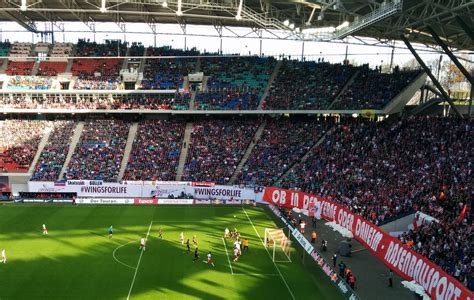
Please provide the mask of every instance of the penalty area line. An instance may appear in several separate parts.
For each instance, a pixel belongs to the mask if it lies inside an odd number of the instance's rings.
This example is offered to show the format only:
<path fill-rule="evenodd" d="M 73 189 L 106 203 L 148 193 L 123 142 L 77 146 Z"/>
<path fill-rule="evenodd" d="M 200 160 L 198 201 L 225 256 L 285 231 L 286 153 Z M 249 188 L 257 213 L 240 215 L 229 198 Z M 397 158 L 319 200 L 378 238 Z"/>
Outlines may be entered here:
<path fill-rule="evenodd" d="M 262 244 L 270 258 L 270 259 L 278 272 L 281 278 L 288 290 L 293 300 L 295 300 L 296 299 L 294 295 L 284 277 L 279 269 L 277 265 L 273 260 L 272 257 L 265 244 L 249 216 L 244 207 L 242 207 L 242 209 L 244 212 L 248 220 L 252 226 L 255 232 L 262 243 Z"/>
<path fill-rule="evenodd" d="M 130 288 L 128 293 L 127 300 L 129 300 L 133 287 L 138 271 L 141 261 L 144 250 L 142 248 L 139 258 L 135 271 Z M 149 226 L 147 234 L 145 238 L 145 246 L 153 223 L 153 221 L 151 221 Z"/>
<path fill-rule="evenodd" d="M 222 236 L 222 240 L 226 254 L 226 255 L 229 265 L 231 272 L 232 275 L 234 275 L 233 269 L 230 261 L 227 249 L 224 238 Z"/>

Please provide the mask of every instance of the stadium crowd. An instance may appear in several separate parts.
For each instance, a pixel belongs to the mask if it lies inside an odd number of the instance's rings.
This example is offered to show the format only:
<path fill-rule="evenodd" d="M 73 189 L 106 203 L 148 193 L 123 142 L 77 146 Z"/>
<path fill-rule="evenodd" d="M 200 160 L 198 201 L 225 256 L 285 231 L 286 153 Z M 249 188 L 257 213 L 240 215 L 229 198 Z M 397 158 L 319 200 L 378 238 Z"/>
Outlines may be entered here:
<path fill-rule="evenodd" d="M 188 181 L 206 181 L 219 183 L 223 184 L 228 182 L 230 178 L 234 173 L 247 148 L 254 136 L 260 122 L 254 120 L 246 121 L 229 120 L 225 121 L 221 120 L 215 120 L 213 121 L 199 121 L 194 123 L 188 152 L 186 163 L 184 169 L 183 180 Z"/>
<path fill-rule="evenodd" d="M 196 68 L 197 59 L 193 58 L 183 58 L 178 56 L 197 55 L 195 49 L 185 51 L 177 49 L 173 49 L 168 47 L 161 47 L 157 48 L 149 47 L 147 50 L 147 57 L 151 57 L 146 60 L 145 65 L 141 89 L 151 90 L 156 89 L 171 89 L 175 90 L 183 88 L 184 77 L 193 72 Z"/>
<path fill-rule="evenodd" d="M 252 92 L 207 92 L 209 93 L 202 92 L 198 92 L 196 96 L 195 101 L 194 107 L 199 110 L 248 110 L 257 109 L 259 102 L 260 98 L 258 93 Z"/>
<path fill-rule="evenodd" d="M 177 170 L 181 151 L 185 126 L 185 122 L 178 121 L 156 120 L 148 120 L 140 123 L 133 145 L 123 179 L 126 180 L 153 180 L 170 181 L 175 180 Z"/>
<path fill-rule="evenodd" d="M 391 100 L 397 95 L 412 81 L 422 72 L 418 70 L 400 71 L 397 66 L 392 74 L 381 73 L 376 70 L 372 70 L 366 65 L 359 69 L 360 70 L 354 81 L 344 92 L 338 101 L 334 105 L 333 109 L 381 109 Z"/>
<path fill-rule="evenodd" d="M 417 117 L 404 120 L 380 123 L 360 121 L 347 121 L 337 125 L 319 147 L 314 148 L 310 155 L 304 160 L 282 180 L 282 186 L 299 189 L 328 197 L 343 204 L 356 213 L 378 225 L 411 212 L 421 211 L 437 219 L 433 222 L 426 223 L 401 237 L 409 246 L 432 260 L 472 289 L 473 261 L 472 244 L 472 214 L 466 214 L 459 220 L 463 206 L 472 207 L 474 182 L 472 174 L 473 170 L 472 151 L 474 144 L 474 125 L 472 120 L 464 120 L 430 117 Z"/>
<path fill-rule="evenodd" d="M 79 142 L 76 148 L 66 171 L 65 179 L 82 179 L 86 178 L 94 180 L 103 180 L 107 182 L 117 181 L 128 135 L 130 124 L 124 121 L 115 119 L 106 120 L 98 120 L 88 121 L 85 125 Z"/>
<path fill-rule="evenodd" d="M 327 126 L 325 122 L 317 123 L 313 121 L 304 121 L 285 119 L 267 119 L 261 138 L 258 141 L 241 171 L 239 175 L 240 180 L 248 184 L 256 184 L 269 186 L 276 182 L 282 175 L 305 155 L 318 140 L 321 135 L 327 130 Z"/>
<path fill-rule="evenodd" d="M 40 156 L 34 172 L 31 178 L 32 181 L 54 181 L 58 180 L 62 168 L 66 159 L 76 124 L 74 121 L 59 121 L 52 122 L 52 129 L 46 145 L 45 146 Z"/>
<path fill-rule="evenodd" d="M 332 64 L 323 62 L 288 60 L 284 60 L 267 99 L 264 104 L 264 109 L 327 109 L 339 92 L 357 69 L 350 65 Z"/>
<path fill-rule="evenodd" d="M 50 89 L 52 84 L 52 80 L 50 77 L 38 76 L 12 76 L 8 84 L 8 89 L 29 90 L 45 90 Z"/>
<path fill-rule="evenodd" d="M 37 151 L 41 139 L 48 122 L 44 121 L 16 120 L 6 120 L 4 121 L 0 121 L 0 169 L 5 172 L 14 172 L 16 171 L 23 172 L 27 171 L 30 166 Z"/>

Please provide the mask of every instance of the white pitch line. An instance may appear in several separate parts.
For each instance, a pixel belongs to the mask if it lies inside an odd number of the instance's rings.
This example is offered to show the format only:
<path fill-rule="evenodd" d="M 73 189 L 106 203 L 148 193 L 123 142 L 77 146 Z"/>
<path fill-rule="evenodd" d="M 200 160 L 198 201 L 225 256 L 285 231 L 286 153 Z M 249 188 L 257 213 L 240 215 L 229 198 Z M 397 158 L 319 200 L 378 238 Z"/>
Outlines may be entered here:
<path fill-rule="evenodd" d="M 131 243 L 133 243 L 137 241 L 132 241 L 130 242 L 129 242 L 125 244 L 118 246 L 113 252 L 113 257 L 115 261 L 123 265 L 132 269 L 136 269 L 136 267 L 131 266 L 117 259 L 115 254 L 117 250 Z"/>
<path fill-rule="evenodd" d="M 224 238 L 222 236 L 222 239 L 224 246 L 226 254 L 226 255 L 229 265 L 231 272 L 232 275 L 234 275 L 234 274 L 231 263 L 229 258 L 227 249 Z"/>
<path fill-rule="evenodd" d="M 272 257 L 260 235 L 257 230 L 249 216 L 246 211 L 244 207 L 242 205 L 242 208 L 252 226 L 258 237 L 262 243 L 266 251 L 279 274 L 284 283 L 288 290 L 293 300 L 295 300 L 295 297 L 288 284 L 282 274 L 277 265 L 272 259 Z"/>
<path fill-rule="evenodd" d="M 133 287 L 136 277 L 139 267 L 144 250 L 142 250 L 140 254 L 139 258 L 135 271 L 131 285 L 129 291 L 127 298 L 127 300 L 131 299 L 130 298 L 131 292 L 133 288 Z M 153 223 L 153 221 L 151 221 L 149 226 L 147 234 L 145 240 L 145 246 Z"/>
<path fill-rule="evenodd" d="M 234 273 L 234 275 L 251 276 L 281 276 L 278 274 L 273 274 L 269 273 L 271 274 L 255 273 Z"/>

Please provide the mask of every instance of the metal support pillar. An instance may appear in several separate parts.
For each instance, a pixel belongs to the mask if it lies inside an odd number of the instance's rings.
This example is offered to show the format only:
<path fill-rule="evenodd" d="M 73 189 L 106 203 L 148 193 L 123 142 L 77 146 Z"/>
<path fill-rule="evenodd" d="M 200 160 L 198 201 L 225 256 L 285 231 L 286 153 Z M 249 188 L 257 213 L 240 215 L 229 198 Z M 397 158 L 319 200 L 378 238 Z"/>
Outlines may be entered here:
<path fill-rule="evenodd" d="M 423 60 L 422 60 L 403 33 L 401 36 L 401 40 L 405 43 L 407 47 L 414 56 L 417 61 L 427 74 L 429 76 L 433 83 L 441 94 L 444 101 L 447 101 L 449 104 L 460 118 L 463 118 L 463 116 L 457 108 L 439 82 L 428 67 L 426 65 Z"/>
<path fill-rule="evenodd" d="M 302 50 L 301 57 L 301 61 L 304 61 L 305 45 L 304 40 L 302 42 Z"/>
<path fill-rule="evenodd" d="M 474 30 L 469 27 L 464 21 L 464 20 L 459 17 L 459 16 L 455 16 L 457 17 L 455 18 L 457 22 L 460 26 L 466 33 L 470 38 L 470 39 L 474 41 Z"/>
<path fill-rule="evenodd" d="M 433 38 L 436 42 L 443 50 L 446 55 L 448 55 L 453 62 L 463 74 L 470 83 L 473 84 L 473 80 L 471 76 L 469 73 L 459 61 L 456 56 L 452 53 L 448 47 L 441 39 L 431 26 L 427 26 L 428 30 L 431 34 Z"/>

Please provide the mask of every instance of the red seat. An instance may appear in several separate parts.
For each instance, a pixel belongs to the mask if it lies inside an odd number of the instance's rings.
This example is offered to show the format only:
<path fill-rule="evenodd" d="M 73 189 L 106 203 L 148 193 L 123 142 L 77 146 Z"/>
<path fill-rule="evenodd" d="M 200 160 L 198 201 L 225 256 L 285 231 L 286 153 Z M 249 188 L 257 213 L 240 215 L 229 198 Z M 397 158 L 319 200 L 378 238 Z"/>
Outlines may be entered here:
<path fill-rule="evenodd" d="M 9 61 L 8 66 L 6 72 L 6 74 L 11 76 L 14 75 L 30 75 L 35 63 L 34 61 Z"/>

